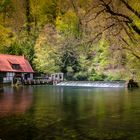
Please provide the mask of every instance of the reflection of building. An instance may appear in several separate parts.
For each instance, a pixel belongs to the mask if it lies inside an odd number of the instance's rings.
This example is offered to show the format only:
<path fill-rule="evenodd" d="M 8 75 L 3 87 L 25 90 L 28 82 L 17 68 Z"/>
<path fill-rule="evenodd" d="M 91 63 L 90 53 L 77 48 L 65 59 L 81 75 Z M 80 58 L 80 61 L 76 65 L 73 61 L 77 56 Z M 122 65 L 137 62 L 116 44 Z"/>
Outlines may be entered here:
<path fill-rule="evenodd" d="M 5 86 L 4 88 L 3 86 L 3 92 L 0 97 L 0 116 L 2 116 L 8 114 L 20 114 L 26 112 L 31 106 L 33 98 L 33 90 L 32 92 L 33 88 L 31 87 L 30 87 L 26 89 L 23 87 L 18 88 L 14 87 Z"/>
<path fill-rule="evenodd" d="M 14 78 L 21 78 L 22 80 L 27 79 L 33 79 L 33 72 L 34 72 L 27 59 L 23 56 L 10 55 L 4 54 L 0 54 L 0 83 L 5 83 L 12 82 Z"/>

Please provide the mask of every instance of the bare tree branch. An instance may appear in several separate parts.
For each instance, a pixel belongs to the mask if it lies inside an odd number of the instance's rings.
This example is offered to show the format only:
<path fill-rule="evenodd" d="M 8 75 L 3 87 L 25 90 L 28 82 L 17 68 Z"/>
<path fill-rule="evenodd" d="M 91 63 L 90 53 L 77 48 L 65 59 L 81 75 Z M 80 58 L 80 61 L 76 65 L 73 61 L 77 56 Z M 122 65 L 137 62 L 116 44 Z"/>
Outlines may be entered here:
<path fill-rule="evenodd" d="M 130 46 L 130 45 L 124 38 L 120 37 L 123 42 L 128 46 Z"/>
<path fill-rule="evenodd" d="M 121 36 L 121 40 L 129 47 L 123 46 L 122 45 L 122 49 L 124 49 L 130 51 L 132 55 L 136 57 L 136 58 L 140 60 L 140 56 L 136 53 L 135 53 L 133 48 L 130 48 L 130 44 L 123 38 Z"/>
<path fill-rule="evenodd" d="M 109 4 L 105 3 L 105 1 L 103 0 L 99 0 L 101 1 L 103 6 L 106 8 L 106 12 L 111 14 L 111 15 L 126 19 L 126 21 L 125 21 L 129 27 L 130 26 L 139 36 L 140 34 L 140 30 L 138 26 L 134 23 L 133 19 L 128 16 L 121 13 L 114 12 Z"/>
<path fill-rule="evenodd" d="M 89 15 L 89 14 L 92 10 L 97 8 L 97 6 L 93 6 L 89 9 L 88 9 L 84 16 L 85 17 Z"/>
<path fill-rule="evenodd" d="M 100 10 L 99 12 L 97 12 L 95 16 L 88 20 L 85 21 L 88 22 L 89 22 L 96 19 L 105 9 Z"/>
<path fill-rule="evenodd" d="M 115 26 L 115 23 L 112 24 L 105 28 L 100 32 L 98 34 L 93 37 L 95 38 L 92 38 L 87 41 L 81 42 L 76 45 L 76 46 L 84 44 L 93 43 L 93 41 L 94 41 L 100 36 L 107 30 L 112 27 Z"/>
<path fill-rule="evenodd" d="M 131 7 L 125 0 L 121 0 L 122 4 L 123 2 L 127 8 L 132 12 L 140 19 L 140 13 Z"/>

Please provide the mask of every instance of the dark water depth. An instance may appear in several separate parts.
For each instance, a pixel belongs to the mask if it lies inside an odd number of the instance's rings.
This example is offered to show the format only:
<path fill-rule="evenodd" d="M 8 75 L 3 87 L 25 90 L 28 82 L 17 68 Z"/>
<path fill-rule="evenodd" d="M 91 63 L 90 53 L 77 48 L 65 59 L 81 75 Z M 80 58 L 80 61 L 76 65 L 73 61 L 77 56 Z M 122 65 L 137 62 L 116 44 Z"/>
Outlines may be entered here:
<path fill-rule="evenodd" d="M 140 89 L 129 90 L 122 88 L 82 88 L 42 86 L 28 86 L 26 87 L 20 87 L 16 88 L 12 87 L 5 87 L 0 90 L 0 140 L 140 140 Z"/>

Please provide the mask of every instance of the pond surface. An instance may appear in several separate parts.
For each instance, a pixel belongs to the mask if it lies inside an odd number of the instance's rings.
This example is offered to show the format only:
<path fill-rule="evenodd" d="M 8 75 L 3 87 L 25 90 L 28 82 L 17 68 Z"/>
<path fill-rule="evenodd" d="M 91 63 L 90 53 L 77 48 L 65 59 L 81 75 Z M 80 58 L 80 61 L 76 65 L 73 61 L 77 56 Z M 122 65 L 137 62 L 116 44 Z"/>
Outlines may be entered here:
<path fill-rule="evenodd" d="M 140 89 L 129 90 L 122 88 L 79 88 L 44 86 L 27 86 L 18 88 L 10 87 L 4 87 L 3 90 L 0 90 L 0 140 L 140 140 Z"/>

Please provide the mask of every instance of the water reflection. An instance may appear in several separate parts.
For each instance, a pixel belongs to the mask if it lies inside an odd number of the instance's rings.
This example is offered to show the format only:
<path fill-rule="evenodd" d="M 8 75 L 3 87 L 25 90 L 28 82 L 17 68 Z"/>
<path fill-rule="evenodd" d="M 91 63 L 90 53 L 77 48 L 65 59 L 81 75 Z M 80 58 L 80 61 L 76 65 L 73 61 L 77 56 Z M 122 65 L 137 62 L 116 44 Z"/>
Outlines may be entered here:
<path fill-rule="evenodd" d="M 33 99 L 32 92 L 32 88 L 30 87 L 31 88 L 19 87 L 10 87 L 6 86 L 8 87 L 3 87 L 3 89 L 0 93 L 0 116 L 11 114 L 19 114 L 23 113 L 29 109 L 31 105 Z"/>
<path fill-rule="evenodd" d="M 9 114 L 5 117 L 0 118 L 0 137 L 7 140 L 11 140 L 11 134 L 15 139 L 28 140 L 26 139 L 39 140 L 76 140 L 105 139 L 116 140 L 135 139 L 140 140 L 139 128 L 140 130 L 140 95 L 138 90 L 129 91 L 125 89 L 111 89 L 107 88 L 103 89 L 89 88 L 75 88 L 44 86 L 31 86 L 27 87 L 22 87 L 18 89 L 8 87 L 4 88 L 4 91 L 0 93 L 0 112 L 1 116 L 4 114 Z M 19 114 L 16 116 L 12 114 Z"/>

